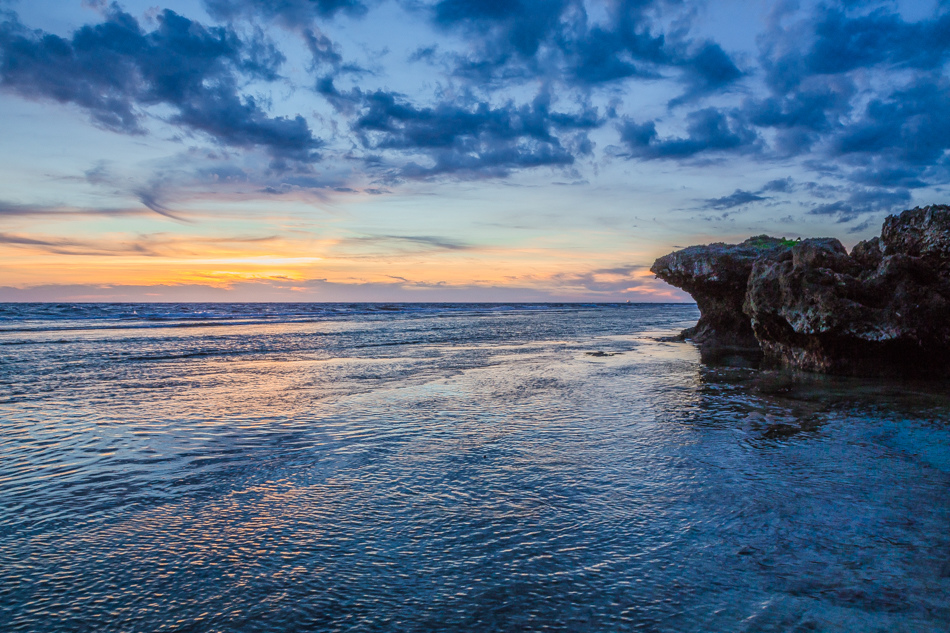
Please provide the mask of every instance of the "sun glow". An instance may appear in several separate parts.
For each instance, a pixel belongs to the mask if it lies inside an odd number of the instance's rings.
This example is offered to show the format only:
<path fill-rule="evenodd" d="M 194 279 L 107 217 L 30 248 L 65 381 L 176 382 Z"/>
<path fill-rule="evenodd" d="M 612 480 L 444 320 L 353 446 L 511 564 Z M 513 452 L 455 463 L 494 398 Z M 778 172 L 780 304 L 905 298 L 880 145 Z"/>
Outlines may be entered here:
<path fill-rule="evenodd" d="M 253 256 L 251 257 L 215 258 L 207 259 L 166 259 L 165 262 L 169 264 L 184 265 L 211 265 L 234 264 L 244 264 L 256 266 L 308 266 L 324 259 L 320 257 L 284 257 L 262 256 Z"/>
<path fill-rule="evenodd" d="M 86 286 L 96 289 L 69 296 L 100 297 L 102 288 L 136 287 L 127 297 L 139 292 L 152 297 L 151 286 L 166 288 L 155 296 L 167 296 L 168 288 L 191 287 L 196 296 L 204 296 L 201 287 L 220 292 L 251 286 L 271 300 L 302 295 L 311 300 L 329 300 L 338 287 L 364 288 L 369 298 L 373 290 L 402 293 L 407 300 L 432 300 L 441 293 L 475 291 L 495 300 L 538 300 L 546 297 L 588 300 L 628 298 L 652 300 L 677 299 L 643 267 L 617 264 L 631 259 L 631 243 L 603 231 L 579 231 L 567 236 L 537 232 L 513 242 L 496 240 L 490 235 L 473 233 L 465 239 L 453 240 L 426 233 L 435 227 L 392 228 L 371 232 L 336 226 L 335 220 L 300 222 L 263 216 L 224 226 L 204 222 L 188 224 L 171 234 L 164 220 L 143 224 L 140 233 L 97 232 L 93 223 L 69 222 L 48 223 L 40 233 L 10 232 L 0 242 L 0 265 L 5 275 L 0 286 L 20 289 L 52 283 L 65 286 Z"/>

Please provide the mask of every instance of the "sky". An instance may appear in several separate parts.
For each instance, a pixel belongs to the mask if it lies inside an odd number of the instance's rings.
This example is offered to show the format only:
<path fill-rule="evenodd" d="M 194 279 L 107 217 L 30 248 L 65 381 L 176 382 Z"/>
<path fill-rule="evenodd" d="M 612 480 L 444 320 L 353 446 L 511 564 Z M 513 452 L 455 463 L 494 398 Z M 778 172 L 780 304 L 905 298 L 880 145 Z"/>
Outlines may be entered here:
<path fill-rule="evenodd" d="M 573 0 L 62 0 L 0 0 L 0 301 L 689 301 L 689 296 L 655 279 L 648 269 L 656 257 L 692 244 L 739 241 L 763 233 L 779 237 L 835 236 L 848 246 L 878 234 L 884 217 L 907 208 L 947 202 L 950 167 L 950 0 L 880 2 Z"/>

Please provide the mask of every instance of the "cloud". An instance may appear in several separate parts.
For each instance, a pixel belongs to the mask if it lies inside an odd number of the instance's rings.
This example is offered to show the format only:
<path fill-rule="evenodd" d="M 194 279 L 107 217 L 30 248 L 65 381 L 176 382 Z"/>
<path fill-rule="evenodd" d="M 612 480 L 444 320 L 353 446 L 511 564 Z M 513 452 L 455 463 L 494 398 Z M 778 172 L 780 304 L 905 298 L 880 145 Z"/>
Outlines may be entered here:
<path fill-rule="evenodd" d="M 149 212 L 144 209 L 115 207 L 113 208 L 79 207 L 64 205 L 21 204 L 0 200 L 0 217 L 59 216 L 117 216 L 140 215 Z"/>
<path fill-rule="evenodd" d="M 888 4 L 777 4 L 754 58 L 738 55 L 700 33 L 695 6 L 675 0 L 610 0 L 602 4 L 575 0 L 402 0 L 399 5 L 421 35 L 399 59 L 428 64 L 427 93 L 398 93 L 390 85 L 409 85 L 390 65 L 372 62 L 372 72 L 348 58 L 331 36 L 341 16 L 358 16 L 381 4 L 376 0 L 202 0 L 210 15 L 224 25 L 205 25 L 164 9 L 141 23 L 114 4 L 96 3 L 102 20 L 62 36 L 26 29 L 10 12 L 0 28 L 0 87 L 24 97 L 79 106 L 100 127 L 126 134 L 146 134 L 153 118 L 178 127 L 184 136 L 208 137 L 222 147 L 260 151 L 270 156 L 270 169 L 245 163 L 245 176 L 255 192 L 285 193 L 302 188 L 370 191 L 408 179 L 494 179 L 541 167 L 581 170 L 582 156 L 596 166 L 595 133 L 615 120 L 624 159 L 691 164 L 751 154 L 765 161 L 798 159 L 794 169 L 813 170 L 844 185 L 840 209 L 832 213 L 854 214 L 850 190 L 908 191 L 946 182 L 950 174 L 950 115 L 947 108 L 950 15 L 944 2 L 927 18 L 910 23 Z M 292 78 L 280 77 L 285 55 L 258 25 L 266 20 L 294 30 L 310 59 L 294 65 L 335 111 L 325 119 L 333 131 L 332 146 L 316 136 L 305 116 L 274 113 L 266 95 L 251 94 L 249 85 L 279 81 L 293 90 Z M 131 191 L 150 210 L 175 218 L 175 194 L 145 184 Z M 766 199 L 766 192 L 792 192 L 775 180 L 764 188 L 705 200 L 707 208 L 724 210 L 745 204 L 739 194 Z M 662 118 L 651 118 L 649 107 L 635 114 L 621 99 L 639 102 L 655 95 L 668 106 Z M 325 153 L 339 157 L 339 167 L 310 168 Z M 795 192 L 811 195 L 802 184 Z"/>
<path fill-rule="evenodd" d="M 843 128 L 834 140 L 834 148 L 839 155 L 863 153 L 868 154 L 886 154 L 907 164 L 922 165 L 935 164 L 950 146 L 950 112 L 946 106 L 950 93 L 950 82 L 942 77 L 919 79 L 903 89 L 897 90 L 886 97 L 871 100 L 860 114 L 860 118 Z"/>
<path fill-rule="evenodd" d="M 908 23 L 899 14 L 880 8 L 865 14 L 851 15 L 846 11 L 832 5 L 819 4 L 803 19 L 786 27 L 782 25 L 781 18 L 791 13 L 786 10 L 773 21 L 772 27 L 759 37 L 762 50 L 760 62 L 766 71 L 766 82 L 778 94 L 792 91 L 807 78 L 818 75 L 833 75 L 880 66 L 926 70 L 939 69 L 950 54 L 950 40 L 945 36 L 950 29 L 950 16 L 945 5 L 933 18 Z"/>
<path fill-rule="evenodd" d="M 706 108 L 688 112 L 685 117 L 686 136 L 660 137 L 656 121 L 623 118 L 619 130 L 628 158 L 685 160 L 710 154 L 755 152 L 765 160 L 809 156 L 803 166 L 849 181 L 856 191 L 865 188 L 903 196 L 907 189 L 924 187 L 946 181 L 950 174 L 946 153 L 950 148 L 950 115 L 945 105 L 950 97 L 950 83 L 941 71 L 950 56 L 950 13 L 942 6 L 932 17 L 909 23 L 890 9 L 855 7 L 844 9 L 822 4 L 798 12 L 791 3 L 776 6 L 769 29 L 760 36 L 760 61 L 768 94 L 748 96 L 738 108 L 729 111 Z M 689 44 L 686 38 L 670 38 L 662 47 L 665 55 L 655 58 L 656 68 L 682 66 L 686 92 L 668 103 L 671 107 L 705 95 L 721 95 L 745 75 L 717 43 Z M 866 208 L 848 199 L 832 212 L 848 218 Z"/>
<path fill-rule="evenodd" d="M 950 145 L 950 116 L 944 106 L 950 96 L 950 86 L 945 78 L 925 75 L 888 93 L 879 93 L 869 100 L 862 110 L 856 110 L 851 101 L 855 91 L 850 86 L 841 90 L 801 91 L 787 97 L 745 103 L 743 110 L 751 123 L 760 127 L 775 127 L 790 134 L 777 136 L 778 150 L 782 154 L 799 155 L 812 150 L 815 145 L 829 158 L 845 160 L 860 167 L 853 177 L 855 181 L 878 186 L 924 186 L 922 176 L 926 170 L 939 164 Z"/>
<path fill-rule="evenodd" d="M 928 183 L 922 179 L 922 175 L 929 170 L 909 167 L 903 167 L 896 164 L 890 164 L 886 158 L 876 156 L 869 159 L 867 168 L 854 170 L 848 174 L 849 179 L 857 183 L 880 187 L 897 187 L 911 189 L 927 187 Z"/>
<path fill-rule="evenodd" d="M 779 157 L 812 156 L 807 165 L 846 180 L 859 190 L 889 191 L 903 198 L 907 190 L 945 182 L 950 175 L 945 155 L 950 146 L 950 116 L 945 105 L 950 94 L 950 84 L 941 70 L 950 58 L 950 15 L 945 4 L 930 17 L 911 23 L 889 8 L 841 7 L 820 4 L 798 15 L 786 8 L 776 14 L 769 30 L 760 36 L 760 61 L 770 95 L 745 99 L 739 115 L 755 128 L 771 132 L 770 150 Z M 849 217 L 861 213 L 862 206 L 847 200 L 818 208 L 820 213 Z"/>
<path fill-rule="evenodd" d="M 560 273 L 551 277 L 550 284 L 561 293 L 587 294 L 595 299 L 599 297 L 617 297 L 678 302 L 691 302 L 689 295 L 666 284 L 649 271 L 647 266 L 630 265 L 597 269 L 586 272 Z"/>
<path fill-rule="evenodd" d="M 495 60 L 500 61 L 513 53 L 527 58 L 535 55 L 542 43 L 552 36 L 558 27 L 560 18 L 567 8 L 577 4 L 570 0 L 516 0 L 509 2 L 494 0 L 441 0 L 432 7 L 433 21 L 445 29 L 454 28 L 480 36 L 484 40 L 489 38 L 496 51 Z"/>
<path fill-rule="evenodd" d="M 134 192 L 137 196 L 139 200 L 144 206 L 158 214 L 178 221 L 187 221 L 175 213 L 159 200 L 160 190 L 156 187 L 138 189 Z"/>
<path fill-rule="evenodd" d="M 794 188 L 794 182 L 790 176 L 785 178 L 772 180 L 765 184 L 762 188 L 762 192 L 775 192 L 786 193 L 791 192 Z"/>
<path fill-rule="evenodd" d="M 0 245 L 8 245 L 18 247 L 24 247 L 53 254 L 64 255 L 103 256 L 111 256 L 133 254 L 147 256 L 156 256 L 156 252 L 143 242 L 103 243 L 97 243 L 93 241 L 64 238 L 39 238 L 7 233 L 0 233 Z"/>
<path fill-rule="evenodd" d="M 702 154 L 713 152 L 746 152 L 754 150 L 759 142 L 755 131 L 738 120 L 728 116 L 713 108 L 706 108 L 687 114 L 687 136 L 661 139 L 653 122 L 639 124 L 627 118 L 620 126 L 621 140 L 627 148 L 631 158 L 656 159 L 687 159 Z"/>
<path fill-rule="evenodd" d="M 315 70 L 325 66 L 335 69 L 339 68 L 343 62 L 343 58 L 337 45 L 318 29 L 315 28 L 311 29 L 307 29 L 303 32 L 303 36 L 308 49 L 310 51 L 313 62 L 311 70 Z"/>
<path fill-rule="evenodd" d="M 797 154 L 809 150 L 822 134 L 833 130 L 841 119 L 851 110 L 851 100 L 857 92 L 853 82 L 848 78 L 830 78 L 826 77 L 808 81 L 807 85 L 787 94 L 777 95 L 762 99 L 747 99 L 742 106 L 743 113 L 751 123 L 759 127 L 776 128 L 785 132 L 784 139 L 794 139 L 797 135 L 787 134 L 789 130 L 798 132 L 796 142 L 786 142 L 778 148 L 787 154 Z"/>
<path fill-rule="evenodd" d="M 654 37 L 645 32 L 632 39 L 623 37 L 621 33 L 596 25 L 578 39 L 564 41 L 563 52 L 566 58 L 565 76 L 570 82 L 583 86 L 595 86 L 634 77 L 650 79 L 658 79 L 663 76 L 655 66 L 666 61 L 666 54 L 663 50 L 664 41 L 662 37 Z M 630 45 L 638 54 L 629 54 Z"/>
<path fill-rule="evenodd" d="M 724 197 L 708 199 L 704 201 L 703 208 L 717 210 L 726 210 L 745 205 L 752 202 L 765 200 L 769 198 L 747 191 L 736 189 L 734 193 Z"/>
<path fill-rule="evenodd" d="M 450 250 L 454 251 L 467 250 L 471 250 L 473 247 L 467 243 L 442 237 L 424 236 L 402 236 L 390 235 L 384 237 L 389 240 L 396 241 L 400 241 L 427 246 L 441 250 Z"/>
<path fill-rule="evenodd" d="M 201 209 L 209 197 L 222 202 L 240 200 L 246 201 L 272 194 L 290 195 L 299 200 L 327 200 L 333 190 L 344 187 L 352 176 L 352 170 L 346 166 L 326 167 L 317 173 L 304 166 L 293 165 L 286 169 L 275 170 L 273 161 L 268 165 L 262 163 L 259 156 L 245 155 L 206 148 L 191 147 L 186 150 L 148 163 L 147 172 L 137 174 L 134 168 L 111 161 L 98 161 L 83 173 L 83 180 L 96 188 L 99 194 L 135 200 L 150 211 L 180 222 L 190 223 L 201 221 Z"/>
<path fill-rule="evenodd" d="M 946 153 L 950 148 L 950 113 L 945 106 L 950 96 L 950 82 L 946 78 L 923 75 L 888 93 L 880 94 L 867 101 L 863 108 L 852 110 L 848 118 L 824 137 L 824 153 L 827 162 L 838 168 L 845 168 L 844 176 L 853 183 L 866 186 L 904 189 L 925 187 L 946 182 L 950 174 Z"/>
<path fill-rule="evenodd" d="M 884 7 L 869 14 L 850 17 L 844 12 L 835 8 L 825 8 L 814 28 L 815 38 L 810 48 L 804 55 L 804 65 L 806 72 L 827 74 L 840 73 L 881 64 L 887 64 L 922 69 L 939 69 L 950 53 L 950 13 L 914 23 L 906 23 L 899 14 L 888 12 Z"/>
<path fill-rule="evenodd" d="M 847 199 L 815 206 L 807 213 L 814 215 L 834 217 L 838 223 L 846 223 L 868 214 L 879 212 L 887 212 L 906 207 L 912 198 L 907 190 L 888 190 L 876 188 L 857 188 L 853 189 Z"/>
<path fill-rule="evenodd" d="M 44 235 L 29 235 L 0 232 L 0 244 L 29 250 L 61 255 L 99 257 L 137 256 L 150 258 L 185 257 L 195 262 L 211 251 L 242 251 L 249 245 L 268 245 L 268 251 L 271 247 L 286 248 L 280 237 L 273 235 L 254 236 L 226 235 L 213 237 L 199 236 L 182 236 L 166 233 L 139 234 L 122 239 L 102 238 L 82 238 Z"/>
<path fill-rule="evenodd" d="M 419 235 L 374 235 L 361 237 L 348 238 L 342 241 L 343 244 L 366 245 L 372 245 L 381 244 L 386 245 L 401 244 L 411 247 L 415 250 L 432 251 L 457 251 L 474 250 L 474 246 L 464 242 L 443 237 Z"/>
<path fill-rule="evenodd" d="M 705 42 L 697 51 L 677 63 L 684 69 L 684 80 L 686 84 L 686 92 L 670 102 L 671 107 L 692 101 L 701 96 L 717 92 L 721 92 L 741 78 L 744 74 L 720 46 L 713 42 Z"/>
<path fill-rule="evenodd" d="M 542 90 L 530 104 L 517 105 L 511 102 L 497 106 L 468 96 L 439 102 L 433 106 L 421 107 L 413 104 L 400 94 L 381 90 L 366 93 L 357 88 L 344 93 L 336 89 L 331 78 L 325 77 L 316 87 L 340 113 L 352 116 L 351 128 L 364 149 L 372 151 L 396 151 L 409 156 L 423 154 L 429 161 L 424 165 L 411 158 L 392 173 L 395 178 L 420 179 L 449 174 L 466 178 L 486 178 L 507 176 L 513 170 L 543 166 L 563 166 L 573 164 L 576 154 L 590 153 L 591 145 L 584 133 L 602 125 L 604 121 L 595 108 L 585 105 L 575 112 L 554 111 L 550 93 Z"/>
<path fill-rule="evenodd" d="M 862 222 L 856 225 L 849 228 L 847 232 L 850 234 L 854 234 L 861 233 L 871 227 L 872 223 L 872 218 L 868 217 Z"/>
<path fill-rule="evenodd" d="M 210 15 L 216 19 L 231 21 L 239 18 L 275 20 L 290 28 L 308 27 L 318 20 L 329 18 L 341 13 L 356 16 L 364 14 L 368 8 L 368 4 L 357 0 L 204 0 L 203 4 Z"/>
<path fill-rule="evenodd" d="M 454 57 L 455 74 L 482 83 L 500 79 L 502 83 L 542 79 L 587 88 L 635 77 L 657 79 L 672 71 L 686 89 L 671 105 L 690 102 L 733 84 L 744 75 L 717 42 L 689 38 L 687 23 L 691 17 L 691 10 L 676 2 L 632 0 L 617 0 L 604 4 L 607 14 L 601 22 L 592 20 L 585 3 L 580 0 L 520 0 L 508 2 L 493 0 L 441 0 L 429 6 L 431 19 L 440 29 L 461 34 L 472 44 L 470 52 Z"/>
<path fill-rule="evenodd" d="M 149 108 L 159 105 L 170 106 L 174 112 L 167 119 L 187 130 L 203 133 L 222 145 L 241 148 L 262 148 L 276 160 L 315 161 L 320 144 L 302 117 L 270 117 L 255 98 L 241 95 L 238 86 L 246 77 L 270 81 L 276 78 L 283 56 L 260 36 L 243 40 L 230 28 L 204 26 L 166 9 L 157 15 L 158 27 L 146 33 L 135 19 L 112 4 L 102 23 L 80 27 L 67 39 L 48 33 L 28 30 L 12 19 L 0 24 L 0 81 L 4 88 L 26 97 L 76 104 L 88 112 L 96 124 L 113 131 L 130 134 L 145 134 L 144 120 Z"/>

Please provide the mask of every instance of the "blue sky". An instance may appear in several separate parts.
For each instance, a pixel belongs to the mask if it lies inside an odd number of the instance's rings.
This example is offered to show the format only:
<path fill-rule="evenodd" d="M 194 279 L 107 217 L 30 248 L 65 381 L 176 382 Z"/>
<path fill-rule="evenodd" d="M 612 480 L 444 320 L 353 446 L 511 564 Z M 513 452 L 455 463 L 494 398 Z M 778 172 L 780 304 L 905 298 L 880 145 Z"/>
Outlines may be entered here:
<path fill-rule="evenodd" d="M 847 246 L 877 233 L 885 215 L 918 205 L 946 202 L 950 141 L 950 2 L 681 2 L 546 0 L 192 0 L 133 2 L 0 0 L 0 180 L 0 300 L 380 300 L 680 301 L 689 297 L 654 279 L 647 269 L 655 257 L 687 244 L 739 240 L 755 234 L 839 237 Z"/>

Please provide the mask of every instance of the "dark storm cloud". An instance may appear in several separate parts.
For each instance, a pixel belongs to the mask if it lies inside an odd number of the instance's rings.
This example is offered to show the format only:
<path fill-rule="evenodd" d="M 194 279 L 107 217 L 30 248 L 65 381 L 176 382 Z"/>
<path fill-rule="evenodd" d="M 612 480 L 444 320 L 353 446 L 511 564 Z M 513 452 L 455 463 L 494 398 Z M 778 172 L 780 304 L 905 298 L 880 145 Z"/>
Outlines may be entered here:
<path fill-rule="evenodd" d="M 646 159 L 684 159 L 710 153 L 731 153 L 752 151 L 757 147 L 758 139 L 756 132 L 742 122 L 713 108 L 707 108 L 687 114 L 687 137 L 660 138 L 653 122 L 638 124 L 631 120 L 624 121 L 620 126 L 621 140 L 629 151 L 629 156 Z"/>
<path fill-rule="evenodd" d="M 158 27 L 152 32 L 143 31 L 136 19 L 112 5 L 102 23 L 81 27 L 68 39 L 52 34 L 28 30 L 12 19 L 0 24 L 0 79 L 3 87 L 30 98 L 50 99 L 83 107 L 98 125 L 121 133 L 143 133 L 144 109 L 154 105 L 167 105 L 175 109 L 169 120 L 193 131 L 204 133 L 223 145 L 245 148 L 260 147 L 279 160 L 312 160 L 319 143 L 302 117 L 270 117 L 255 99 L 239 95 L 239 82 L 245 78 L 274 80 L 284 56 L 259 35 L 249 40 L 240 38 L 233 30 L 221 27 L 206 27 L 166 9 L 157 15 Z"/>

